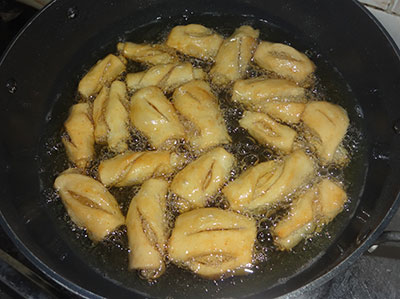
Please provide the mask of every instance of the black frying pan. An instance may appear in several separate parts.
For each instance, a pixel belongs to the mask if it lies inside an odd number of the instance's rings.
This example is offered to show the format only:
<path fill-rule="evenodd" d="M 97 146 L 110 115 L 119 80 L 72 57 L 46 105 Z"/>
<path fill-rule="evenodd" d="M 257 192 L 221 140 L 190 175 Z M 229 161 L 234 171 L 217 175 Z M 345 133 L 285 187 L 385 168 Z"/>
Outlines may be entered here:
<path fill-rule="evenodd" d="M 0 92 L 2 143 L 0 157 L 1 199 L 0 203 L 1 223 L 22 253 L 47 275 L 70 290 L 84 296 L 127 297 L 138 295 L 161 297 L 261 297 L 282 295 L 299 289 L 322 284 L 361 255 L 381 233 L 399 204 L 400 152 L 400 132 L 395 125 L 400 115 L 400 56 L 392 41 L 367 12 L 355 1 L 234 1 L 184 1 L 176 0 L 162 1 L 80 1 L 64 0 L 54 2 L 38 14 L 25 28 L 11 45 L 0 63 Z M 68 166 L 63 161 L 63 152 L 54 136 L 58 136 L 69 107 L 75 100 L 75 90 L 81 75 L 100 58 L 113 51 L 117 40 L 128 39 L 136 42 L 160 40 L 167 30 L 176 24 L 201 23 L 228 35 L 239 25 L 246 23 L 258 28 L 262 33 L 261 38 L 279 42 L 286 42 L 307 53 L 316 62 L 321 85 L 327 87 L 323 91 L 330 100 L 344 106 L 349 113 L 352 124 L 352 132 L 357 135 L 353 161 L 344 174 L 349 181 L 348 194 L 351 199 L 346 212 L 341 214 L 312 242 L 306 242 L 296 247 L 294 253 L 275 253 L 251 275 L 226 279 L 217 283 L 199 278 L 188 272 L 171 267 L 158 283 L 151 285 L 126 269 L 127 252 L 117 246 L 92 245 L 79 230 L 72 230 L 60 201 L 51 196 L 54 176 Z M 105 243 L 125 241 L 123 232 Z"/>

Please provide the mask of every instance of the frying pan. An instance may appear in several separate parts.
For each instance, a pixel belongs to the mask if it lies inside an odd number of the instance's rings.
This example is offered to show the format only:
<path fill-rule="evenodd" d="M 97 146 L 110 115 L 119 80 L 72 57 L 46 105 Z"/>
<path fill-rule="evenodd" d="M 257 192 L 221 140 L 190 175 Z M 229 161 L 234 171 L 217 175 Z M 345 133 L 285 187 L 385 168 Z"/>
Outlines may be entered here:
<path fill-rule="evenodd" d="M 400 55 L 392 40 L 371 15 L 355 1 L 342 0 L 332 1 L 309 0 L 305 1 L 205 0 L 201 1 L 161 0 L 77 1 L 54 1 L 31 20 L 11 44 L 0 62 L 0 126 L 2 144 L 0 148 L 1 224 L 21 252 L 38 268 L 53 280 L 73 292 L 86 297 L 132 297 L 137 296 L 183 298 L 234 297 L 271 297 L 321 285 L 359 257 L 382 232 L 399 205 L 400 149 Z M 312 242 L 304 242 L 291 253 L 267 253 L 267 259 L 251 275 L 226 279 L 218 282 L 206 280 L 172 266 L 157 283 L 150 284 L 138 277 L 137 273 L 126 271 L 127 253 L 123 246 L 113 246 L 108 243 L 124 244 L 126 238 L 123 230 L 96 247 L 85 237 L 83 232 L 71 225 L 59 200 L 53 196 L 52 183 L 57 174 L 68 166 L 64 161 L 64 152 L 57 138 L 70 106 L 76 101 L 75 90 L 80 78 L 97 60 L 114 51 L 117 41 L 128 39 L 135 42 L 160 41 L 167 31 L 177 24 L 201 23 L 228 36 L 238 25 L 249 24 L 261 30 L 261 39 L 289 43 L 308 54 L 316 64 L 322 92 L 332 101 L 346 107 L 351 120 L 352 141 L 348 141 L 348 148 L 354 148 L 352 162 L 343 175 L 348 179 L 347 189 L 350 199 L 346 209 Z"/>

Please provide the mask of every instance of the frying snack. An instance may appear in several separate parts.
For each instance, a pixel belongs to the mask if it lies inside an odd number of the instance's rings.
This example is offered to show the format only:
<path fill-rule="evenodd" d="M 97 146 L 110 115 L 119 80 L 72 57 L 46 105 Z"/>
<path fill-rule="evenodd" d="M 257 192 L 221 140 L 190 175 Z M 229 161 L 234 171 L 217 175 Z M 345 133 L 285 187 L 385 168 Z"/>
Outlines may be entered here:
<path fill-rule="evenodd" d="M 235 180 L 224 187 L 222 191 L 229 202 L 231 209 L 240 211 L 249 210 L 256 214 L 264 211 L 283 200 L 285 197 L 309 182 L 315 174 L 315 169 L 312 161 L 302 150 L 298 150 L 285 157 L 284 161 L 270 161 L 261 163 L 247 170 L 243 173 Z"/>
<path fill-rule="evenodd" d="M 288 250 L 294 247 L 303 239 L 309 236 L 319 227 L 332 221 L 342 210 L 344 205 L 347 200 L 347 196 L 342 188 L 328 179 L 324 179 L 316 186 L 310 189 L 298 199 L 295 202 L 291 207 L 287 217 L 280 221 L 271 231 L 275 238 L 274 240 L 281 250 Z"/>
<path fill-rule="evenodd" d="M 256 40 L 259 34 L 259 30 L 255 30 L 250 26 L 240 26 L 233 34 L 233 35 L 225 40 L 219 50 L 215 60 L 215 63 L 210 72 L 210 75 L 214 84 L 219 85 L 226 85 L 233 81 L 244 77 L 249 66 L 250 61 L 256 45 Z"/>
<path fill-rule="evenodd" d="M 260 101 L 251 106 L 256 111 L 262 112 L 267 114 L 271 117 L 279 121 L 289 124 L 298 124 L 301 120 L 301 116 L 305 108 L 306 104 L 304 103 L 291 102 L 269 101 Z"/>
<path fill-rule="evenodd" d="M 65 121 L 64 125 L 67 135 L 62 137 L 62 141 L 66 149 L 67 155 L 70 161 L 74 163 L 78 168 L 85 169 L 90 161 L 93 159 L 94 153 L 94 128 L 89 116 L 89 104 L 84 103 L 72 105 L 68 119 Z"/>
<path fill-rule="evenodd" d="M 81 95 L 85 98 L 87 98 L 99 92 L 102 87 L 108 85 L 118 77 L 121 73 L 125 71 L 125 63 L 119 58 L 114 55 L 110 54 L 103 59 L 97 62 L 95 66 L 91 68 L 89 72 L 83 77 L 79 83 L 78 90 Z"/>
<path fill-rule="evenodd" d="M 228 178 L 230 172 L 234 165 L 235 160 L 233 156 L 221 147 L 212 150 L 188 165 L 175 176 L 171 184 L 171 191 L 177 195 L 178 197 L 176 204 L 180 211 L 181 212 L 200 207 L 204 207 L 208 198 L 214 195 L 225 182 Z"/>
<path fill-rule="evenodd" d="M 107 142 L 110 149 L 115 152 L 120 153 L 128 149 L 128 141 L 130 137 L 129 128 L 128 130 L 129 122 L 129 115 L 124 105 L 127 96 L 126 87 L 124 83 L 120 81 L 114 81 L 111 85 L 109 94 L 109 98 L 105 106 L 105 113 L 104 118 L 108 129 L 107 132 Z"/>
<path fill-rule="evenodd" d="M 305 124 L 312 132 L 316 138 L 311 138 L 311 143 L 315 146 L 317 154 L 318 154 L 323 164 L 327 164 L 331 162 L 338 147 L 345 135 L 349 124 L 349 120 L 346 112 L 342 107 L 328 102 L 321 101 L 311 102 L 307 104 L 302 116 L 302 119 Z"/>
<path fill-rule="evenodd" d="M 142 88 L 150 86 L 156 86 L 166 92 L 170 91 L 183 84 L 192 80 L 197 79 L 204 79 L 205 75 L 204 71 L 200 68 L 194 68 L 190 63 L 186 62 L 187 63 L 171 64 L 165 64 L 153 66 L 153 67 L 146 71 L 134 73 L 128 73 L 126 79 L 127 85 L 130 90 L 135 91 Z"/>
<path fill-rule="evenodd" d="M 166 42 L 166 45 L 175 49 L 184 54 L 198 58 L 208 60 L 213 60 L 217 53 L 223 41 L 223 38 L 212 30 L 198 24 L 191 24 L 184 26 L 177 26 L 172 29 L 170 33 Z"/>
<path fill-rule="evenodd" d="M 288 216 L 279 222 L 272 230 L 272 234 L 276 235 L 275 242 L 279 248 L 289 250 L 299 243 L 304 238 L 311 235 L 314 231 L 316 227 L 314 216 L 316 214 L 314 202 L 315 198 L 315 188 L 309 190 L 292 204 Z"/>
<path fill-rule="evenodd" d="M 291 80 L 297 83 L 302 83 L 315 71 L 315 65 L 306 55 L 287 45 L 278 43 L 272 43 L 263 41 L 258 46 L 254 54 L 254 60 L 256 64 L 265 69 L 273 72 L 284 78 Z"/>
<path fill-rule="evenodd" d="M 99 144 L 107 144 L 107 132 L 108 130 L 104 115 L 106 104 L 109 98 L 109 87 L 104 86 L 100 91 L 93 102 L 93 108 L 92 115 L 94 126 L 94 130 L 95 142 Z"/>
<path fill-rule="evenodd" d="M 118 204 L 115 199 L 102 184 L 90 177 L 78 173 L 73 169 L 69 169 L 58 176 L 53 185 L 60 195 L 64 205 L 72 221 L 79 226 L 87 229 L 88 234 L 91 239 L 96 242 L 100 241 L 110 233 L 125 223 L 125 219 L 119 209 Z"/>
<path fill-rule="evenodd" d="M 278 123 L 272 119 L 267 115 L 263 113 L 245 111 L 242 118 L 239 122 L 240 126 L 246 129 L 259 143 L 263 144 L 268 145 L 274 149 L 277 149 L 285 153 L 289 153 L 292 151 L 294 140 L 297 134 L 296 131 L 285 125 Z"/>
<path fill-rule="evenodd" d="M 123 43 L 118 43 L 117 48 L 121 53 L 124 56 L 129 59 L 136 61 L 153 65 L 163 64 L 174 63 L 178 61 L 176 55 L 161 45 L 145 44 L 137 44 L 130 42 Z"/>
<path fill-rule="evenodd" d="M 288 102 L 289 101 L 296 101 L 294 102 L 304 101 L 305 93 L 305 89 L 296 85 L 295 83 L 282 79 L 251 78 L 253 79 L 240 80 L 236 81 L 233 87 L 232 98 L 233 101 L 242 103 L 247 106 L 260 103 L 260 102 L 276 100 Z"/>
<path fill-rule="evenodd" d="M 101 161 L 98 170 L 99 177 L 102 183 L 107 186 L 118 186 L 116 187 L 129 186 L 141 183 L 153 176 L 169 175 L 174 172 L 176 168 L 180 167 L 184 162 L 182 157 L 174 153 L 164 151 L 156 152 L 134 152 L 128 151 L 110 159 Z"/>
<path fill-rule="evenodd" d="M 176 89 L 173 95 L 173 103 L 182 116 L 193 124 L 194 128 L 190 128 L 187 139 L 192 146 L 198 149 L 204 149 L 218 145 L 229 143 L 231 139 L 227 131 L 226 126 L 218 105 L 218 101 L 213 94 L 210 87 L 206 82 L 198 80 L 194 80 Z"/>
<path fill-rule="evenodd" d="M 132 125 L 140 131 L 147 137 L 149 142 L 153 147 L 158 148 L 162 146 L 167 140 L 184 138 L 185 134 L 184 129 L 179 120 L 173 105 L 168 100 L 160 89 L 156 87 L 147 87 L 142 89 L 141 89 L 132 96 L 131 100 L 130 117 Z"/>
<path fill-rule="evenodd" d="M 204 208 L 191 211 L 178 216 L 168 244 L 168 253 L 172 262 L 185 266 L 195 273 L 207 278 L 214 279 L 219 279 L 225 274 L 234 275 L 246 273 L 242 270 L 247 267 L 251 267 L 253 252 L 253 247 L 256 236 L 256 224 L 254 220 L 245 216 L 230 211 L 214 208 Z"/>
<path fill-rule="evenodd" d="M 166 197 L 168 189 L 168 183 L 161 179 L 151 179 L 143 183 L 140 190 L 131 201 L 127 215 L 126 220 L 128 238 L 130 251 L 129 256 L 129 269 L 140 269 L 142 274 L 148 279 L 155 279 L 162 275 L 165 269 L 165 265 L 164 258 L 166 249 L 167 237 L 166 202 Z"/>

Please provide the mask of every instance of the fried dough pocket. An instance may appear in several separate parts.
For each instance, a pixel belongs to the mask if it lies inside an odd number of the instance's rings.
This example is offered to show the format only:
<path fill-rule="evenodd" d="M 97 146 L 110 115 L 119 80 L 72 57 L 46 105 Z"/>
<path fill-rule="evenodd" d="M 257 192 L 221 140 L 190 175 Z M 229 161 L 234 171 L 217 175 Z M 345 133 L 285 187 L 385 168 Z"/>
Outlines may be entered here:
<path fill-rule="evenodd" d="M 152 65 L 165 64 L 172 63 L 176 63 L 178 60 L 177 56 L 165 46 L 158 44 L 140 44 L 129 42 L 123 43 L 118 43 L 117 48 L 123 56 L 134 61 L 135 61 Z"/>
<path fill-rule="evenodd" d="M 87 74 L 83 77 L 79 83 L 78 88 L 78 92 L 85 98 L 87 98 L 98 93 L 103 86 L 107 86 L 119 76 L 126 69 L 124 60 L 112 54 L 108 54 L 104 59 L 98 61 L 96 65 L 91 68 Z"/>
<path fill-rule="evenodd" d="M 276 149 L 286 154 L 291 152 L 293 147 L 294 140 L 297 135 L 296 131 L 288 126 L 279 123 L 270 118 L 267 114 L 257 112 L 245 111 L 243 115 L 242 119 L 239 120 L 239 124 L 248 131 L 250 135 L 254 137 L 258 142 L 264 145 L 267 145 L 276 150 Z"/>
<path fill-rule="evenodd" d="M 208 60 L 213 60 L 217 54 L 218 51 L 223 41 L 223 37 L 216 33 L 212 30 L 208 28 L 198 24 L 190 24 L 183 26 L 177 26 L 172 29 L 167 38 L 166 45 L 184 54 L 198 58 Z"/>
<path fill-rule="evenodd" d="M 176 89 L 173 95 L 173 103 L 178 112 L 191 123 L 187 129 L 187 138 L 189 142 L 194 148 L 202 150 L 218 145 L 230 143 L 231 139 L 227 131 L 226 125 L 219 108 L 218 101 L 213 94 L 210 87 L 206 82 L 198 80 L 194 80 Z"/>
<path fill-rule="evenodd" d="M 231 209 L 235 210 L 244 211 L 248 210 L 255 214 L 263 212 L 285 199 L 286 196 L 294 192 L 304 185 L 311 181 L 315 174 L 315 169 L 312 161 L 302 150 L 298 150 L 285 157 L 283 161 L 272 161 L 264 162 L 250 168 L 244 172 L 236 179 L 223 188 L 222 192 L 230 203 Z"/>
<path fill-rule="evenodd" d="M 208 198 L 214 195 L 218 190 L 227 180 L 235 162 L 234 156 L 221 147 L 218 147 L 203 155 L 199 158 L 189 164 L 175 176 L 171 184 L 171 191 L 177 195 L 178 197 L 176 204 L 180 212 L 183 212 L 188 210 L 205 206 Z"/>
<path fill-rule="evenodd" d="M 68 117 L 64 124 L 67 135 L 61 137 L 66 150 L 67 155 L 70 161 L 74 163 L 78 168 L 85 169 L 94 156 L 94 144 L 95 140 L 94 135 L 94 127 L 90 116 L 89 103 L 80 103 L 72 106 Z"/>
<path fill-rule="evenodd" d="M 275 244 L 282 250 L 288 250 L 294 247 L 303 239 L 309 236 L 324 225 L 333 220 L 343 209 L 344 205 L 347 200 L 347 195 L 341 186 L 327 179 L 324 179 L 298 198 L 292 205 L 287 216 L 280 220 L 271 231 L 274 237 Z"/>
<path fill-rule="evenodd" d="M 96 242 L 101 240 L 117 228 L 125 223 L 125 219 L 120 211 L 117 201 L 115 199 L 101 183 L 90 177 L 78 173 L 73 169 L 69 169 L 58 176 L 54 183 L 54 187 L 58 192 L 67 211 L 72 221 L 79 226 L 87 229 L 88 234 L 91 239 Z"/>
<path fill-rule="evenodd" d="M 279 43 L 273 43 L 262 41 L 258 46 L 254 54 L 254 60 L 257 65 L 282 77 L 300 84 L 305 83 L 315 69 L 315 65 L 306 55 L 287 45 Z"/>
<path fill-rule="evenodd" d="M 164 258 L 166 250 L 167 234 L 166 203 L 166 197 L 168 189 L 168 184 L 165 180 L 159 179 L 150 179 L 142 184 L 140 191 L 135 195 L 130 204 L 127 215 L 126 220 L 129 248 L 130 248 L 129 259 L 129 268 L 141 270 L 141 274 L 149 279 L 155 279 L 162 275 L 165 269 L 165 265 Z"/>
<path fill-rule="evenodd" d="M 317 153 L 323 164 L 327 164 L 333 161 L 335 157 L 335 154 L 347 131 L 349 124 L 349 119 L 345 110 L 338 105 L 323 101 L 315 101 L 307 104 L 301 118 L 304 123 L 312 132 L 314 138 L 310 138 L 310 142 L 315 146 Z"/>
<path fill-rule="evenodd" d="M 99 165 L 98 172 L 101 182 L 107 186 L 115 186 L 119 187 L 128 186 L 141 183 L 153 176 L 167 176 L 174 172 L 176 168 L 183 164 L 183 157 L 171 152 L 163 151 L 134 152 L 128 151 L 110 159 L 101 161 Z"/>
<path fill-rule="evenodd" d="M 147 137 L 149 142 L 153 147 L 158 148 L 162 146 L 166 141 L 184 138 L 185 136 L 184 128 L 180 122 L 174 107 L 159 88 L 152 86 L 141 89 L 134 94 L 131 99 L 130 114 L 130 119 L 133 126 L 135 127 Z"/>
<path fill-rule="evenodd" d="M 256 45 L 259 34 L 259 30 L 255 30 L 251 26 L 245 26 L 238 27 L 231 36 L 224 40 L 217 54 L 214 65 L 210 71 L 210 75 L 214 84 L 219 85 L 225 85 L 230 83 L 245 76 Z"/>
<path fill-rule="evenodd" d="M 231 275 L 244 274 L 243 268 L 252 266 L 253 248 L 256 236 L 256 224 L 254 220 L 243 215 L 238 214 L 234 212 L 215 208 L 203 208 L 184 213 L 177 217 L 174 228 L 168 243 L 168 252 L 170 260 L 179 265 L 186 267 L 197 274 L 210 279 L 217 279 L 228 273 Z"/>

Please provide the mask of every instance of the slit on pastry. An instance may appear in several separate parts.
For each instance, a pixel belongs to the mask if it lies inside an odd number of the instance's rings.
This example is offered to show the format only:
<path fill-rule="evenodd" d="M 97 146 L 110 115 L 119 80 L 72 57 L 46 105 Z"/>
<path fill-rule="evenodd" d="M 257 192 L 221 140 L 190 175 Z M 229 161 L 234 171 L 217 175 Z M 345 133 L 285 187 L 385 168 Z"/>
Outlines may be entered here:
<path fill-rule="evenodd" d="M 249 66 L 259 33 L 259 30 L 255 30 L 250 26 L 242 26 L 237 28 L 231 37 L 227 38 L 222 44 L 215 59 L 215 63 L 210 71 L 210 75 L 214 84 L 219 85 L 225 85 L 236 80 L 244 77 Z"/>
<path fill-rule="evenodd" d="M 197 24 L 190 24 L 183 26 L 177 26 L 172 29 L 167 38 L 166 45 L 184 54 L 198 58 L 206 60 L 213 60 L 217 53 L 223 41 L 223 38 L 212 30 L 201 25 Z"/>
<path fill-rule="evenodd" d="M 152 146 L 156 148 L 160 147 L 168 140 L 173 140 L 180 139 L 185 137 L 184 129 L 173 106 L 158 87 L 151 86 L 141 89 L 134 94 L 131 99 L 130 114 L 130 118 L 132 125 L 145 135 Z"/>
<path fill-rule="evenodd" d="M 327 164 L 333 161 L 335 157 L 335 154 L 346 133 L 349 123 L 349 119 L 345 110 L 340 106 L 324 101 L 315 101 L 307 104 L 302 116 L 302 120 L 307 127 L 311 130 L 313 136 L 309 138 L 311 142 L 315 147 L 317 153 L 323 164 Z"/>
<path fill-rule="evenodd" d="M 177 217 L 174 228 L 168 243 L 168 252 L 170 260 L 179 265 L 186 267 L 195 273 L 207 278 L 214 279 L 219 279 L 225 274 L 235 275 L 246 273 L 242 270 L 247 267 L 251 267 L 253 254 L 253 247 L 256 236 L 256 225 L 254 220 L 243 215 L 238 214 L 234 212 L 215 208 L 203 208 L 184 213 Z"/>
<path fill-rule="evenodd" d="M 173 95 L 173 104 L 178 111 L 185 119 L 189 121 L 192 126 L 189 126 L 187 134 L 187 138 L 189 142 L 194 148 L 202 150 L 214 146 L 229 143 L 231 140 L 226 128 L 225 122 L 222 116 L 217 100 L 213 94 L 210 87 L 206 82 L 198 80 L 194 80 L 176 89 Z"/>
<path fill-rule="evenodd" d="M 260 213 L 272 208 L 275 205 L 284 200 L 286 196 L 294 192 L 311 181 L 315 174 L 314 166 L 312 161 L 302 150 L 298 150 L 285 157 L 283 161 L 270 161 L 261 163 L 248 169 L 244 172 L 235 180 L 229 183 L 222 191 L 233 210 L 244 211 L 248 210 L 254 213 Z"/>
<path fill-rule="evenodd" d="M 102 87 L 108 85 L 118 77 L 121 73 L 125 71 L 125 62 L 120 58 L 112 54 L 109 54 L 103 59 L 97 62 L 97 64 L 89 70 L 89 72 L 83 77 L 79 83 L 78 88 L 79 93 L 85 98 L 87 98 L 99 92 Z"/>
<path fill-rule="evenodd" d="M 162 275 L 165 269 L 165 265 L 164 258 L 166 250 L 167 236 L 166 201 L 166 197 L 168 189 L 168 184 L 165 180 L 159 179 L 150 179 L 142 184 L 140 191 L 133 197 L 128 210 L 126 221 L 128 240 L 130 250 L 129 257 L 129 268 L 141 270 L 142 275 L 149 279 L 155 279 Z"/>
<path fill-rule="evenodd" d="M 178 60 L 175 54 L 173 53 L 167 48 L 162 45 L 154 44 L 138 44 L 130 42 L 123 43 L 118 43 L 117 48 L 123 56 L 134 61 L 153 65 L 173 63 L 177 62 Z"/>
<path fill-rule="evenodd" d="M 74 163 L 78 168 L 85 169 L 94 156 L 94 128 L 90 117 L 89 104 L 87 103 L 81 103 L 73 105 L 71 108 L 69 116 L 64 125 L 67 135 L 62 137 L 62 141 L 66 149 L 67 155 L 70 161 Z"/>
<path fill-rule="evenodd" d="M 282 77 L 297 83 L 304 83 L 315 70 L 315 65 L 306 55 L 287 45 L 279 43 L 272 43 L 263 41 L 259 44 L 254 54 L 254 59 L 255 63 L 264 69 L 273 72 Z"/>
<path fill-rule="evenodd" d="M 171 191 L 177 195 L 178 197 L 176 204 L 180 212 L 183 212 L 188 210 L 205 206 L 207 199 L 216 194 L 218 190 L 225 182 L 228 178 L 231 171 L 234 165 L 235 160 L 232 154 L 229 153 L 221 147 L 218 147 L 203 155 L 199 158 L 189 164 L 175 176 L 171 184 Z"/>
<path fill-rule="evenodd" d="M 74 169 L 69 169 L 59 175 L 55 181 L 54 186 L 58 192 L 67 211 L 72 221 L 77 225 L 86 229 L 90 238 L 95 242 L 100 241 L 117 228 L 125 223 L 125 219 L 121 213 L 117 202 L 115 199 L 101 183 L 92 178 L 78 173 Z"/>
<path fill-rule="evenodd" d="M 188 61 L 184 63 L 174 64 L 163 64 L 154 66 L 148 70 L 142 72 L 132 73 L 127 74 L 126 78 L 127 86 L 131 91 L 135 91 L 142 88 L 150 86 L 157 86 L 165 92 L 169 92 L 173 90 L 177 87 L 183 84 L 192 80 L 199 79 L 204 79 L 205 75 L 204 71 L 200 68 L 196 68 L 192 66 Z"/>
<path fill-rule="evenodd" d="M 310 236 L 317 230 L 334 219 L 342 210 L 344 205 L 347 200 L 347 196 L 344 190 L 337 184 L 327 179 L 323 179 L 319 184 L 310 189 L 293 202 L 288 214 L 286 217 L 279 221 L 271 231 L 274 237 L 275 244 L 282 250 L 287 250 L 291 249 L 295 246 L 303 239 Z"/>
<path fill-rule="evenodd" d="M 102 183 L 107 186 L 118 186 L 116 187 L 130 186 L 136 184 L 140 184 L 151 177 L 158 176 L 167 176 L 174 172 L 179 167 L 183 165 L 183 157 L 171 152 L 163 151 L 158 152 L 154 151 L 142 152 L 134 152 L 128 151 L 110 159 L 101 161 L 98 170 L 99 177 Z"/>
<path fill-rule="evenodd" d="M 255 112 L 245 111 L 243 115 L 242 119 L 239 120 L 239 124 L 248 131 L 250 135 L 254 137 L 258 142 L 264 145 L 267 145 L 284 153 L 289 153 L 292 151 L 294 140 L 297 134 L 295 130 L 285 125 L 279 123 L 270 118 L 269 116 L 263 113 Z"/>

